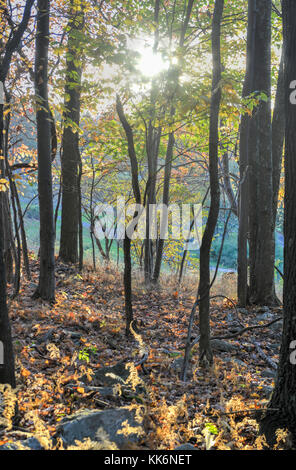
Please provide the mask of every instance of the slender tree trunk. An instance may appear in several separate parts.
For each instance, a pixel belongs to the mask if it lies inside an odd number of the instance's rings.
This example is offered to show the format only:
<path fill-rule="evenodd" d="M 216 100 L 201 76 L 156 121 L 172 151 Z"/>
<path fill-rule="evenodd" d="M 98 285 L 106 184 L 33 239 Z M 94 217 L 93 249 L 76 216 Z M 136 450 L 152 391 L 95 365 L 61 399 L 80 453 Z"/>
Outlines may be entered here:
<path fill-rule="evenodd" d="M 9 162 L 9 132 L 11 116 L 9 106 L 10 108 L 11 95 L 7 92 L 5 92 L 8 111 L 6 114 L 5 123 L 4 153 L 5 165 L 5 172 L 8 177 L 15 223 L 15 235 L 18 240 L 18 245 L 22 252 L 24 265 L 28 280 L 32 279 L 31 278 L 26 235 L 22 211 L 17 189 L 17 187 L 13 179 L 12 173 Z M 10 236 L 8 234 L 8 243 L 11 251 L 14 242 L 12 238 L 12 228 L 10 225 L 11 218 L 9 213 L 10 209 L 8 201 L 7 202 L 7 216 L 5 220 L 7 220 L 7 231 Z M 21 265 L 20 260 L 20 251 L 16 263 L 19 266 L 15 273 L 16 286 L 15 293 L 18 293 L 20 282 L 19 284 L 20 272 Z M 21 245 L 18 232 L 20 231 Z"/>
<path fill-rule="evenodd" d="M 223 154 L 222 158 L 223 180 L 223 188 L 229 202 L 231 208 L 234 215 L 238 216 L 238 207 L 236 197 L 233 191 L 229 171 L 229 152 L 227 151 Z"/>
<path fill-rule="evenodd" d="M 200 251 L 200 278 L 198 296 L 200 300 L 199 305 L 199 316 L 200 338 L 199 346 L 200 354 L 200 364 L 206 367 L 212 363 L 213 359 L 210 341 L 210 326 L 209 311 L 210 303 L 209 299 L 210 293 L 210 251 L 219 213 L 220 197 L 220 193 L 218 169 L 218 159 L 219 127 L 218 123 L 221 98 L 221 88 L 220 84 L 221 78 L 221 70 L 222 66 L 221 61 L 220 40 L 221 24 L 224 6 L 224 0 L 216 0 L 215 5 L 212 28 L 212 50 L 213 66 L 212 91 L 210 117 L 209 150 L 209 160 L 210 190 L 211 200 L 209 213 L 204 234 L 202 240 Z"/>
<path fill-rule="evenodd" d="M 9 384 L 14 388 L 16 384 L 15 377 L 14 357 L 12 339 L 7 304 L 6 281 L 6 272 L 4 248 L 5 234 L 5 227 L 9 221 L 7 215 L 3 211 L 8 199 L 5 192 L 0 191 L 0 383 Z M 27 0 L 24 7 L 24 11 L 22 19 L 18 26 L 10 36 L 5 46 L 5 50 L 0 62 L 0 81 L 3 88 L 10 66 L 13 53 L 17 50 L 22 37 L 26 29 L 31 15 L 31 11 L 34 0 Z M 4 159 L 3 161 L 4 151 L 4 140 L 3 136 L 4 124 L 3 108 L 4 104 L 0 101 L 0 154 L 2 158 L 0 160 L 0 172 L 1 178 L 5 178 Z"/>
<path fill-rule="evenodd" d="M 146 285 L 150 285 L 153 275 L 154 264 L 153 249 L 153 241 L 150 236 L 151 207 L 149 206 L 156 204 L 156 183 L 158 162 L 159 148 L 161 137 L 161 127 L 155 128 L 157 91 L 158 91 L 156 79 L 153 79 L 152 84 L 150 98 L 150 118 L 147 135 L 146 148 L 148 167 L 147 198 L 146 211 L 146 236 L 144 244 L 144 275 Z M 159 37 L 159 24 L 160 0 L 155 0 L 154 9 L 154 22 L 155 26 L 154 39 L 153 53 L 156 54 L 158 49 Z"/>
<path fill-rule="evenodd" d="M 84 26 L 84 15 L 80 5 L 78 10 L 77 5 L 71 0 L 69 12 L 70 17 L 69 24 L 68 48 L 66 70 L 65 103 L 65 112 L 63 117 L 64 125 L 64 130 L 62 140 L 62 205 L 61 226 L 60 249 L 59 255 L 62 260 L 67 263 L 76 263 L 78 259 L 78 245 L 80 217 L 79 172 L 80 159 L 79 142 L 79 131 L 81 99 L 81 80 L 82 68 L 80 64 L 81 60 L 81 41 L 77 37 L 77 33 L 81 32 Z"/>
<path fill-rule="evenodd" d="M 131 242 L 130 238 L 126 234 L 124 240 L 124 244 L 123 248 L 124 254 L 124 281 L 125 303 L 126 330 L 126 336 L 130 336 L 130 326 L 133 320 L 132 294 L 132 275 L 131 252 Z"/>
<path fill-rule="evenodd" d="M 4 219 L 6 222 L 4 229 L 4 254 L 6 265 L 6 277 L 8 282 L 12 283 L 15 281 L 18 274 L 17 271 L 18 260 L 17 259 L 17 254 L 13 232 L 12 218 L 11 215 L 9 196 L 9 192 L 8 191 L 3 194 L 4 200 L 3 208 L 4 212 Z M 8 177 L 10 188 L 10 192 L 13 192 L 10 174 L 8 159 L 8 147 L 9 137 L 10 117 L 10 113 L 9 109 L 10 105 L 10 95 L 5 91 L 6 102 L 5 113 L 4 125 L 5 133 L 3 137 L 3 152 L 4 160 L 3 165 L 5 169 L 5 173 Z M 13 267 L 13 258 L 15 261 L 15 272 L 14 274 Z"/>
<path fill-rule="evenodd" d="M 51 149 L 51 132 L 50 115 L 48 103 L 48 58 L 49 36 L 49 14 L 50 4 L 49 0 L 38 0 L 37 5 L 37 23 L 36 46 L 35 71 L 35 88 L 37 112 L 36 111 L 37 131 L 38 173 L 38 188 L 40 215 L 40 267 L 39 284 L 34 296 L 43 298 L 43 300 L 54 301 L 55 297 L 55 260 L 54 256 L 55 240 L 54 218 L 53 209 L 52 174 Z"/>
<path fill-rule="evenodd" d="M 5 384 L 9 384 L 15 389 L 15 373 L 13 348 L 10 324 L 8 314 L 6 288 L 6 271 L 4 251 L 5 227 L 7 223 L 7 219 L 4 218 L 4 207 L 6 203 L 5 198 L 5 193 L 0 190 L 0 383 Z M 0 155 L 3 156 L 3 104 L 0 104 Z M 5 177 L 3 160 L 0 160 L 0 170 L 1 179 Z"/>
<path fill-rule="evenodd" d="M 116 109 L 123 128 L 125 132 L 128 145 L 128 152 L 131 166 L 132 184 L 133 192 L 136 204 L 141 205 L 141 196 L 139 182 L 137 157 L 134 144 L 133 131 L 129 123 L 126 118 L 119 96 L 117 96 Z M 125 227 L 124 248 L 123 246 L 124 256 L 124 281 L 125 303 L 126 329 L 126 336 L 130 336 L 130 327 L 133 320 L 132 293 L 132 274 L 131 251 L 131 240 L 127 233 L 127 229 Z M 135 212 L 133 219 L 135 219 L 139 213 Z"/>
<path fill-rule="evenodd" d="M 15 243 L 13 234 L 11 213 L 10 208 L 9 198 L 7 193 L 3 193 L 3 203 L 4 219 L 2 219 L 6 221 L 4 228 L 4 256 L 6 268 L 6 274 L 7 282 L 13 283 L 14 279 L 14 267 L 17 263 L 17 256 Z"/>
<path fill-rule="evenodd" d="M 170 185 L 172 166 L 173 154 L 175 142 L 174 130 L 169 135 L 167 146 L 165 164 L 164 182 L 163 197 L 162 201 L 165 206 L 169 206 L 170 194 Z M 165 242 L 161 235 L 157 245 L 155 264 L 152 281 L 155 285 L 159 280 L 162 262 L 163 253 Z M 179 44 L 179 48 L 185 52 L 184 47 L 186 34 L 191 16 L 194 3 L 194 0 L 189 0 L 187 4 L 186 11 L 180 34 Z M 170 98 L 170 102 L 173 103 L 175 99 L 175 95 L 178 88 L 181 70 L 180 68 L 174 71 L 175 77 L 173 90 Z M 166 224 L 166 216 L 164 212 L 161 222 L 160 234 L 163 234 Z M 170 111 L 170 118 L 173 122 L 176 111 L 176 105 L 172 103 Z"/>
<path fill-rule="evenodd" d="M 79 229 L 79 270 L 82 271 L 83 267 L 84 254 L 83 239 L 83 228 L 82 201 L 82 190 L 81 186 L 82 176 L 82 162 L 80 154 L 79 156 L 79 164 L 78 185 L 78 197 L 79 219 L 79 225 L 78 223 Z"/>
<path fill-rule="evenodd" d="M 15 377 L 14 356 L 10 325 L 8 313 L 6 294 L 6 275 L 4 255 L 4 230 L 3 207 L 3 192 L 0 192 L 0 383 L 5 384 L 10 384 L 14 389 L 16 384 Z"/>
<path fill-rule="evenodd" d="M 248 302 L 248 212 L 249 190 L 249 161 L 248 163 L 249 147 L 250 117 L 246 111 L 241 117 L 240 134 L 240 174 L 239 197 L 239 219 L 238 242 L 238 302 L 241 307 L 245 307 Z M 254 73 L 254 65 L 252 58 L 254 54 L 255 40 L 255 28 L 256 22 L 255 5 L 253 0 L 249 0 L 248 5 L 248 20 L 247 45 L 246 70 L 242 96 L 245 98 L 251 93 L 252 84 Z"/>
<path fill-rule="evenodd" d="M 284 248 L 284 318 L 281 349 L 276 381 L 274 390 L 267 411 L 261 421 L 261 432 L 265 434 L 270 445 L 275 442 L 275 431 L 280 428 L 287 428 L 292 434 L 295 448 L 296 438 L 296 365 L 295 356 L 296 324 L 295 310 L 296 300 L 296 187 L 295 183 L 296 167 L 296 137 L 295 133 L 296 123 L 296 106 L 291 98 L 291 84 L 296 78 L 296 3 L 289 0 L 283 0 L 284 50 L 285 57 L 284 62 L 285 116 L 285 201 L 284 234 L 285 243 Z"/>
<path fill-rule="evenodd" d="M 165 164 L 164 186 L 163 191 L 163 204 L 168 207 L 169 204 L 169 199 L 170 181 L 172 166 L 173 151 L 175 142 L 174 132 L 169 134 L 169 140 L 168 140 L 166 157 Z M 163 237 L 164 236 L 166 221 L 166 215 L 164 210 L 163 215 L 161 220 L 160 235 L 161 235 L 157 245 L 157 249 L 153 279 L 153 283 L 157 283 L 159 279 L 162 261 L 164 246 L 165 241 Z"/>

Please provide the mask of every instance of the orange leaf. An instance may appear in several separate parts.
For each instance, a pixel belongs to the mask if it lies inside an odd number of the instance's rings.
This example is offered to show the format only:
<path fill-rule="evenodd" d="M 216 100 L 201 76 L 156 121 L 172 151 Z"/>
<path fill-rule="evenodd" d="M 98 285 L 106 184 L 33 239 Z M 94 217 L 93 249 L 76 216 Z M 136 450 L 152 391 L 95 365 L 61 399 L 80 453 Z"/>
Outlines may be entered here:
<path fill-rule="evenodd" d="M 21 370 L 21 375 L 26 378 L 26 377 L 30 376 L 31 372 L 28 370 L 24 368 Z"/>

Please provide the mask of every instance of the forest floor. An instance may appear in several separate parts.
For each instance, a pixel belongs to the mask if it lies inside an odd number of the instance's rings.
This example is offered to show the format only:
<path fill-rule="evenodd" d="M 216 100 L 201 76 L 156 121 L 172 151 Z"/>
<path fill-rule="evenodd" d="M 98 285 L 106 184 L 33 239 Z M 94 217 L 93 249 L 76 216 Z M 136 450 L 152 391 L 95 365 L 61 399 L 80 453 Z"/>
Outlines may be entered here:
<path fill-rule="evenodd" d="M 198 449 L 261 449 L 262 442 L 257 433 L 256 413 L 265 407 L 272 389 L 280 344 L 281 326 L 279 322 L 265 328 L 257 328 L 221 343 L 213 342 L 215 360 L 212 369 L 206 372 L 198 367 L 198 347 L 194 347 L 190 361 L 187 383 L 182 382 L 179 377 L 187 331 L 188 318 L 195 298 L 196 284 L 190 278 L 180 287 L 167 277 L 163 279 L 159 288 L 148 291 L 138 278 L 134 283 L 134 313 L 143 343 L 149 348 L 149 356 L 144 366 L 136 368 L 148 391 L 147 396 L 136 396 L 131 400 L 146 405 L 145 435 L 138 449 L 171 449 L 183 443 L 191 443 Z M 36 431 L 36 420 L 32 418 L 32 411 L 38 415 L 39 427 L 54 435 L 60 420 L 82 408 L 101 410 L 126 405 L 125 396 L 101 397 L 99 393 L 86 390 L 78 379 L 85 373 L 91 378 L 93 372 L 102 367 L 111 366 L 123 359 L 133 361 L 139 353 L 136 337 L 126 339 L 125 334 L 123 278 L 113 267 L 103 266 L 95 273 L 88 267 L 81 274 L 74 268 L 58 263 L 56 272 L 57 284 L 56 303 L 52 305 L 31 298 L 38 278 L 38 263 L 32 260 L 32 281 L 23 280 L 19 297 L 10 301 L 10 313 L 16 358 L 17 392 L 19 418 L 12 428 L 0 431 L 1 444 L 18 440 L 27 433 L 32 436 Z M 281 316 L 281 309 L 237 309 L 229 299 L 212 299 L 211 310 L 211 335 L 220 337 L 237 332 L 243 327 L 266 324 Z M 228 287 L 225 282 L 217 287 L 219 293 L 224 293 Z M 196 320 L 192 337 L 198 336 L 198 318 Z"/>

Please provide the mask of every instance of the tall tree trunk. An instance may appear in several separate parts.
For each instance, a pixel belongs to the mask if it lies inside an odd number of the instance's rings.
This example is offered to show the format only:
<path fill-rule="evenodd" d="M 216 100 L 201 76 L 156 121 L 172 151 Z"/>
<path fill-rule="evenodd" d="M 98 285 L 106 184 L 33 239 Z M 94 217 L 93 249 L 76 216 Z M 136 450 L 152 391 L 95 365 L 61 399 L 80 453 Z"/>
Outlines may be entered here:
<path fill-rule="evenodd" d="M 258 94 L 264 93 L 266 97 L 258 96 L 259 102 L 255 108 L 250 121 L 248 157 L 249 171 L 249 241 L 250 275 L 250 299 L 251 303 L 262 305 L 271 305 L 275 304 L 274 293 L 274 251 L 273 206 L 272 171 L 272 143 L 271 120 L 271 0 L 253 0 L 253 5 L 255 9 L 254 42 L 251 59 L 253 70 L 253 78 L 250 91 Z"/>
<path fill-rule="evenodd" d="M 210 298 L 210 251 L 219 213 L 220 197 L 220 193 L 218 169 L 218 157 L 219 129 L 218 123 L 221 98 L 221 88 L 220 84 L 221 78 L 221 70 L 222 66 L 221 61 L 220 38 L 221 24 L 224 6 L 224 0 L 216 0 L 215 3 L 212 28 L 212 54 L 213 66 L 212 89 L 210 116 L 209 149 L 209 160 L 210 190 L 211 200 L 209 213 L 200 249 L 200 277 L 198 293 L 199 301 L 199 318 L 200 336 L 199 349 L 200 355 L 199 359 L 201 365 L 206 367 L 212 363 L 213 359 L 210 341 L 210 321 L 209 316 Z"/>
<path fill-rule="evenodd" d="M 80 211 L 79 167 L 80 163 L 79 138 L 80 111 L 81 103 L 81 76 L 82 72 L 81 61 L 81 40 L 77 34 L 82 31 L 84 24 L 84 16 L 80 1 L 78 5 L 72 0 L 70 4 L 69 14 L 70 18 L 68 26 L 69 29 L 67 53 L 65 96 L 65 110 L 63 118 L 64 126 L 64 130 L 62 140 L 62 156 L 61 160 L 62 174 L 62 207 L 61 226 L 60 249 L 59 255 L 62 260 L 67 263 L 76 263 L 78 259 L 78 246 Z"/>
<path fill-rule="evenodd" d="M 248 231 L 249 223 L 248 219 L 249 191 L 249 175 L 250 171 L 248 163 L 250 135 L 250 123 L 251 119 L 248 113 L 244 113 L 241 119 L 240 134 L 240 178 L 239 201 L 239 221 L 238 244 L 238 302 L 240 306 L 245 306 L 248 302 L 248 260 L 247 251 Z M 272 183 L 273 205 L 273 231 L 275 230 L 278 200 L 284 138 L 284 96 L 283 73 L 283 58 L 281 58 L 279 70 L 272 124 Z M 253 0 L 249 0 L 248 27 L 246 72 L 243 90 L 243 98 L 247 97 L 252 92 L 252 85 L 254 81 L 254 57 L 255 53 L 256 9 L 256 5 Z M 276 295 L 273 287 L 273 300 L 276 301 Z"/>
<path fill-rule="evenodd" d="M 284 318 L 281 349 L 276 381 L 275 386 L 267 411 L 261 421 L 261 432 L 265 434 L 270 445 L 275 442 L 275 431 L 279 428 L 286 428 L 293 434 L 294 448 L 296 441 L 296 365 L 295 356 L 296 322 L 295 312 L 296 298 L 296 187 L 295 183 L 296 167 L 296 137 L 295 133 L 296 123 L 296 106 L 290 98 L 291 91 L 291 83 L 294 82 L 293 88 L 295 89 L 296 69 L 296 3 L 290 0 L 283 0 L 282 4 L 283 10 L 284 42 L 284 78 L 285 100 L 285 185 L 284 248 Z"/>
<path fill-rule="evenodd" d="M 37 132 L 38 174 L 38 189 L 40 216 L 40 267 L 39 284 L 34 296 L 43 298 L 43 300 L 54 301 L 55 297 L 55 260 L 54 256 L 55 238 L 53 207 L 52 176 L 51 147 L 51 133 L 50 114 L 48 102 L 48 58 L 49 36 L 49 20 L 50 0 L 38 0 L 37 5 L 37 22 L 36 45 L 35 68 L 35 89 L 37 112 L 36 110 Z"/>
<path fill-rule="evenodd" d="M 239 163 L 240 171 L 239 200 L 239 218 L 238 241 L 238 279 L 237 288 L 238 302 L 241 307 L 245 307 L 248 300 L 248 256 L 247 252 L 248 248 L 248 211 L 249 189 L 249 168 L 248 164 L 249 142 L 250 117 L 247 112 L 241 116 L 240 135 L 240 159 Z M 255 12 L 255 6 L 253 0 L 249 0 L 248 5 L 248 21 L 247 42 L 246 71 L 242 95 L 244 99 L 250 94 L 254 71 L 254 64 L 251 59 L 254 54 L 254 46 L 255 24 L 256 17 Z"/>

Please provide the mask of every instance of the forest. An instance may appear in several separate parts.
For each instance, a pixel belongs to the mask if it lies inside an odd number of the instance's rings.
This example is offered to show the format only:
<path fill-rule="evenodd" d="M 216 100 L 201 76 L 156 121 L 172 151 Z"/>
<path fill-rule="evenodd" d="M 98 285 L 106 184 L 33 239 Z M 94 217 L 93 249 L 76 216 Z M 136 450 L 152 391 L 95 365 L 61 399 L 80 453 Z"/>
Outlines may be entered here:
<path fill-rule="evenodd" d="M 105 464 L 139 465 L 146 450 L 148 464 L 188 464 L 195 451 L 276 451 L 296 450 L 296 86 L 296 1 L 285 0 L 0 0 L 0 450 L 101 451 Z"/>

